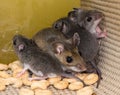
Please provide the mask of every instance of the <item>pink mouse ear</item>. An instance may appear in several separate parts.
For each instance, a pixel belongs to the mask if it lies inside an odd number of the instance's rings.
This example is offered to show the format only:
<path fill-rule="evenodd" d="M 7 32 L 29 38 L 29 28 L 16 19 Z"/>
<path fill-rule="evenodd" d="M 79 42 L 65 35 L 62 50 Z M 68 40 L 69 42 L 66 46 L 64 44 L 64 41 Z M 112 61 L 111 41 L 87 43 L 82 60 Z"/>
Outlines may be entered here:
<path fill-rule="evenodd" d="M 18 47 L 19 52 L 20 51 L 24 49 L 24 45 L 22 44 L 21 43 Z"/>
<path fill-rule="evenodd" d="M 56 50 L 58 54 L 61 54 L 64 50 L 64 45 L 60 43 L 57 43 Z"/>

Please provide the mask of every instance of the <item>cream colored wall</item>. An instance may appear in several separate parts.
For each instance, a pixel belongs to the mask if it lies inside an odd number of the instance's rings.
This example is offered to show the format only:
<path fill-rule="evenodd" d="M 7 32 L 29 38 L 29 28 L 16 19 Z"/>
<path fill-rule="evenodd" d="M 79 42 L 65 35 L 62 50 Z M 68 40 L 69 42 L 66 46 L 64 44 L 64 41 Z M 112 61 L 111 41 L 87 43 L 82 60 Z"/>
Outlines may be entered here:
<path fill-rule="evenodd" d="M 67 15 L 67 12 L 71 10 L 72 10 L 73 7 L 79 7 L 80 5 L 80 0 L 0 0 L 0 62 L 2 62 L 7 63 L 12 61 L 15 60 L 15 56 L 13 50 L 12 52 L 12 47 L 11 42 L 13 35 L 17 34 L 18 33 L 22 34 L 26 36 L 31 37 L 36 32 L 41 29 L 45 27 L 47 27 L 51 25 L 53 21 L 54 21 L 58 18 Z"/>

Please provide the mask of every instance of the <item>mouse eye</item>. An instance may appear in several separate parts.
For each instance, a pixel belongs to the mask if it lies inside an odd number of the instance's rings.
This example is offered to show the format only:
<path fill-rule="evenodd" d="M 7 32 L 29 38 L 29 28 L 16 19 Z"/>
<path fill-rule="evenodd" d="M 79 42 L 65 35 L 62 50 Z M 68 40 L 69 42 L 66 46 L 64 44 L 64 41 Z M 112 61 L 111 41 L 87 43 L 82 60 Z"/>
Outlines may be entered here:
<path fill-rule="evenodd" d="M 61 21 L 60 21 L 56 23 L 54 27 L 56 29 L 58 29 L 62 27 L 63 26 L 63 22 Z"/>
<path fill-rule="evenodd" d="M 54 28 L 57 29 L 59 28 L 59 25 L 57 24 L 55 24 Z"/>
<path fill-rule="evenodd" d="M 72 57 L 68 56 L 67 56 L 66 60 L 69 64 L 70 63 L 73 61 Z"/>
<path fill-rule="evenodd" d="M 13 43 L 13 45 L 16 45 L 16 40 L 14 40 Z"/>
<path fill-rule="evenodd" d="M 92 17 L 87 17 L 86 21 L 87 20 L 89 23 L 92 19 Z"/>

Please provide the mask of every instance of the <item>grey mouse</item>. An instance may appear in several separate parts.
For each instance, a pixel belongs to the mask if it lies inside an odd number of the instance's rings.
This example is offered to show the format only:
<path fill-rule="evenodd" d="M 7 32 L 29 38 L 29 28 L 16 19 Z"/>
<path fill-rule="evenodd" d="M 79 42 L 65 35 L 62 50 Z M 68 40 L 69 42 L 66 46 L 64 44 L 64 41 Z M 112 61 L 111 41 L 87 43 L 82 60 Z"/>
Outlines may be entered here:
<path fill-rule="evenodd" d="M 54 30 L 53 28 L 49 27 L 50 28 L 46 28 L 39 31 L 35 34 L 32 38 L 37 45 L 39 47 L 44 51 L 48 52 L 48 53 L 57 57 L 62 64 L 64 64 L 64 67 L 63 67 L 65 71 L 66 71 L 70 70 L 68 71 L 78 72 L 82 72 L 86 70 L 86 64 L 82 57 L 79 55 L 77 46 L 80 42 L 80 38 L 78 34 L 79 33 L 74 33 L 72 37 L 69 39 L 68 39 L 64 36 L 62 32 Z"/>
<path fill-rule="evenodd" d="M 96 73 L 97 72 L 99 77 L 98 84 L 99 86 L 99 81 L 101 78 L 101 72 L 97 66 L 94 61 L 94 59 L 97 55 L 99 48 L 99 44 L 97 40 L 96 36 L 92 35 L 89 31 L 84 28 L 79 26 L 78 24 L 73 22 L 72 20 L 67 17 L 63 17 L 65 18 L 58 19 L 54 24 L 53 22 L 53 28 L 60 31 L 64 33 L 64 35 L 68 38 L 72 37 L 75 32 L 77 32 L 79 34 L 80 38 L 80 42 L 78 46 L 78 50 L 80 54 L 83 58 L 85 61 L 86 63 L 87 61 L 87 66 L 89 67 L 88 65 L 92 64 L 92 66 L 96 69 Z"/>
<path fill-rule="evenodd" d="M 106 34 L 106 29 L 102 26 L 102 22 L 105 22 L 104 18 L 104 14 L 101 12 L 97 10 L 86 10 L 79 8 L 74 8 L 72 12 L 71 10 L 68 14 L 68 17 L 75 23 L 79 24 L 80 26 L 85 28 L 87 30 L 92 34 L 95 36 L 97 37 L 95 38 L 102 38 L 106 37 L 107 33 Z M 102 29 L 103 27 L 103 31 Z"/>
<path fill-rule="evenodd" d="M 40 80 L 49 78 L 53 77 L 60 76 L 71 78 L 74 78 L 81 81 L 79 78 L 71 74 L 65 73 L 62 68 L 61 63 L 55 56 L 52 56 L 48 53 L 40 49 L 32 40 L 25 37 L 21 35 L 15 35 L 13 38 L 13 46 L 16 53 L 18 57 L 23 64 L 24 69 L 20 72 L 18 76 L 20 76 L 25 73 L 26 70 L 30 70 L 31 72 L 37 76 L 38 77 L 32 78 L 29 79 L 32 80 Z M 84 85 L 85 85 L 83 81 L 82 81 Z"/>

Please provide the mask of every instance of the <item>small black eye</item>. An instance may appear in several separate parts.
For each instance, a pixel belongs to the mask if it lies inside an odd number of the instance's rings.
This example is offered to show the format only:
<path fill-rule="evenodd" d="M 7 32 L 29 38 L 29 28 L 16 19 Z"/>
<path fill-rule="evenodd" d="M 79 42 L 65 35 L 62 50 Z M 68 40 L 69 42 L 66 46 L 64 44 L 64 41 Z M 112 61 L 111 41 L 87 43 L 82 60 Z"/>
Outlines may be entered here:
<path fill-rule="evenodd" d="M 64 23 L 63 21 L 59 21 L 55 23 L 54 26 L 55 29 L 61 29 Z"/>
<path fill-rule="evenodd" d="M 67 56 L 66 60 L 69 64 L 70 63 L 73 61 L 72 57 L 68 56 Z"/>
<path fill-rule="evenodd" d="M 90 22 L 92 19 L 92 17 L 87 17 L 87 21 Z"/>
<path fill-rule="evenodd" d="M 16 45 L 16 40 L 14 40 L 13 43 L 13 45 Z"/>
<path fill-rule="evenodd" d="M 59 25 L 57 24 L 55 24 L 54 28 L 57 29 L 59 28 Z"/>

